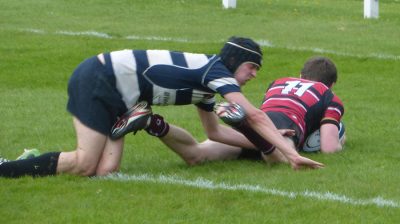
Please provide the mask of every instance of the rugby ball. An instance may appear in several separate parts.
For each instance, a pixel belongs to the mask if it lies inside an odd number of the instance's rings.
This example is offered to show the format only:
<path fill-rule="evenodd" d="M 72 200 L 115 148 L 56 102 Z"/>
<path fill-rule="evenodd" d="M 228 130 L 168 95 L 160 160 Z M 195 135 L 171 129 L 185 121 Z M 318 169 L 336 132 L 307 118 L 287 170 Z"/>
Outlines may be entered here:
<path fill-rule="evenodd" d="M 320 130 L 318 129 L 308 136 L 303 145 L 302 150 L 302 151 L 307 152 L 316 152 L 320 151 Z M 340 122 L 339 135 L 339 141 L 342 141 L 343 137 L 344 137 L 345 129 L 343 122 Z"/>

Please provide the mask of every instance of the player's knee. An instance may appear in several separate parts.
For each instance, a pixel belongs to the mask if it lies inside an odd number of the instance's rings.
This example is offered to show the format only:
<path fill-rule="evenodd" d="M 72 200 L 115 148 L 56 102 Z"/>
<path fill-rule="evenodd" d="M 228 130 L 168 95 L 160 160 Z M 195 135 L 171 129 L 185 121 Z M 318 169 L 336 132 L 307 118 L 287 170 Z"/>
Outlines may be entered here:
<path fill-rule="evenodd" d="M 76 174 L 80 176 L 94 176 L 96 173 L 96 166 L 91 164 L 78 164 L 75 170 L 76 170 Z"/>
<path fill-rule="evenodd" d="M 96 176 L 103 176 L 107 175 L 111 173 L 118 172 L 119 170 L 119 166 L 117 165 L 112 165 L 108 166 L 98 167 L 96 171 Z"/>
<path fill-rule="evenodd" d="M 75 175 L 84 176 L 92 176 L 96 174 L 97 163 L 96 163 L 93 161 L 82 160 L 82 158 L 80 158 L 77 156 L 74 162 L 73 167 L 73 171 L 72 171 Z"/>
<path fill-rule="evenodd" d="M 204 160 L 198 157 L 193 157 L 191 158 L 185 159 L 186 164 L 190 166 L 194 166 L 199 165 L 204 162 Z"/>
<path fill-rule="evenodd" d="M 196 153 L 188 154 L 182 157 L 186 163 L 186 164 L 190 166 L 194 166 L 199 165 L 205 161 L 205 158 L 203 154 L 200 150 L 196 150 Z"/>
<path fill-rule="evenodd" d="M 66 165 L 63 166 L 69 167 L 61 171 L 62 172 L 68 173 L 80 176 L 92 176 L 96 175 L 96 173 L 99 161 L 95 159 L 91 156 L 76 150 L 76 151 L 65 153 L 66 154 L 63 161 Z"/>

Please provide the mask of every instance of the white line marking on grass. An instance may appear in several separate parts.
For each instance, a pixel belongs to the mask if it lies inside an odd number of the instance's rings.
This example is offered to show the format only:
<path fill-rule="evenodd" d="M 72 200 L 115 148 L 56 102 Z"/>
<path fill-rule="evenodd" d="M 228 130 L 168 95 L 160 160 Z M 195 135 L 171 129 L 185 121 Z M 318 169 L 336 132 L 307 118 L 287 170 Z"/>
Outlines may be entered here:
<path fill-rule="evenodd" d="M 343 195 L 336 194 L 331 192 L 326 192 L 324 193 L 312 191 L 296 192 L 285 191 L 272 188 L 267 188 L 259 185 L 241 184 L 229 184 L 222 182 L 214 182 L 200 177 L 194 180 L 186 179 L 176 176 L 161 175 L 157 176 L 146 174 L 134 175 L 130 175 L 119 173 L 113 174 L 103 177 L 96 177 L 93 179 L 110 180 L 129 182 L 148 182 L 165 184 L 180 185 L 194 187 L 202 189 L 220 190 L 239 191 L 255 192 L 278 196 L 286 197 L 292 199 L 299 197 L 309 198 L 324 201 L 330 201 L 353 205 L 359 205 L 363 206 L 372 205 L 379 207 L 385 207 L 400 208 L 400 206 L 398 202 L 391 200 L 386 200 L 379 196 L 374 198 L 366 199 L 359 199 L 353 198 Z"/>
<path fill-rule="evenodd" d="M 66 35 L 75 36 L 91 36 L 96 37 L 109 39 L 113 38 L 113 37 L 105 33 L 103 33 L 95 31 L 76 32 L 68 31 L 56 31 L 56 34 Z"/>
<path fill-rule="evenodd" d="M 36 29 L 25 29 L 21 31 L 24 31 L 34 33 L 45 34 L 46 32 L 42 30 Z"/>
<path fill-rule="evenodd" d="M 324 53 L 342 56 L 360 58 L 373 58 L 387 60 L 400 60 L 400 55 L 394 55 L 381 53 L 359 54 L 355 54 L 347 52 L 343 52 L 318 48 L 301 47 L 287 46 L 278 46 L 273 44 L 267 40 L 256 40 L 262 46 L 270 48 L 280 48 L 295 51 L 308 51 L 318 53 Z M 174 42 L 197 43 L 201 43 L 201 41 L 195 41 L 183 38 L 162 37 L 156 36 L 146 36 L 128 35 L 130 36 L 122 37 L 122 39 L 133 40 L 145 40 L 168 41 Z M 73 31 L 57 31 L 54 33 L 59 35 L 80 36 L 90 36 L 109 39 L 118 38 L 108 34 L 100 32 L 94 31 L 75 32 Z M 41 34 L 46 34 L 46 32 L 42 30 L 36 29 L 22 29 L 22 31 Z M 213 41 L 216 43 L 221 43 L 225 41 L 224 39 L 219 41 Z"/>
<path fill-rule="evenodd" d="M 282 48 L 295 51 L 309 51 L 317 53 L 326 53 L 335 55 L 351 57 L 360 58 L 373 58 L 391 60 L 400 60 L 400 56 L 396 55 L 391 55 L 379 53 L 372 53 L 365 55 L 348 53 L 344 52 L 340 52 L 332 50 L 327 50 L 319 48 L 313 48 L 299 47 L 285 46 L 287 47 L 282 47 Z"/>
<path fill-rule="evenodd" d="M 160 37 L 155 36 L 149 37 L 145 37 L 133 35 L 129 35 L 131 36 L 126 36 L 125 39 L 132 40 L 150 40 L 163 41 L 180 42 L 187 43 L 192 42 L 187 39 L 182 38 L 178 38 Z"/>

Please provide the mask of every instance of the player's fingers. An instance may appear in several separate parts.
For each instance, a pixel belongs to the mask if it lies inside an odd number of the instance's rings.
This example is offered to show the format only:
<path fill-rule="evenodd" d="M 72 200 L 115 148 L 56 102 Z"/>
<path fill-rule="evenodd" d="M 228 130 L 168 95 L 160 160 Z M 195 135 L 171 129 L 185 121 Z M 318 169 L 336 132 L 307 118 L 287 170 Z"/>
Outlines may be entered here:
<path fill-rule="evenodd" d="M 278 130 L 279 132 L 282 136 L 286 136 L 291 137 L 295 135 L 295 130 L 291 129 L 280 129 Z"/>
<path fill-rule="evenodd" d="M 324 167 L 324 164 L 313 160 L 310 160 L 310 164 L 312 168 L 320 168 Z"/>
<path fill-rule="evenodd" d="M 301 157 L 299 161 L 296 162 L 291 164 L 293 169 L 296 170 L 298 170 L 302 168 L 309 168 L 316 169 L 323 168 L 325 165 L 322 163 L 309 159 L 305 157 Z"/>
<path fill-rule="evenodd" d="M 325 166 L 326 165 L 320 163 L 318 164 L 313 165 L 313 168 L 316 169 L 324 168 Z"/>

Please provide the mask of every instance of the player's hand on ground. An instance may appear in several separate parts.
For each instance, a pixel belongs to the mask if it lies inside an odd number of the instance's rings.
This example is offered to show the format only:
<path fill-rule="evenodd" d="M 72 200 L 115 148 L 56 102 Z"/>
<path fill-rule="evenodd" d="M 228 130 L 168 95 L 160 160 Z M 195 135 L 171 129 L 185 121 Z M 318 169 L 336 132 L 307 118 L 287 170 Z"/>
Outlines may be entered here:
<path fill-rule="evenodd" d="M 314 169 L 323 168 L 324 166 L 324 164 L 318 162 L 299 155 L 299 156 L 290 161 L 290 163 L 292 167 L 294 170 L 298 170 L 302 168 L 310 168 Z"/>

